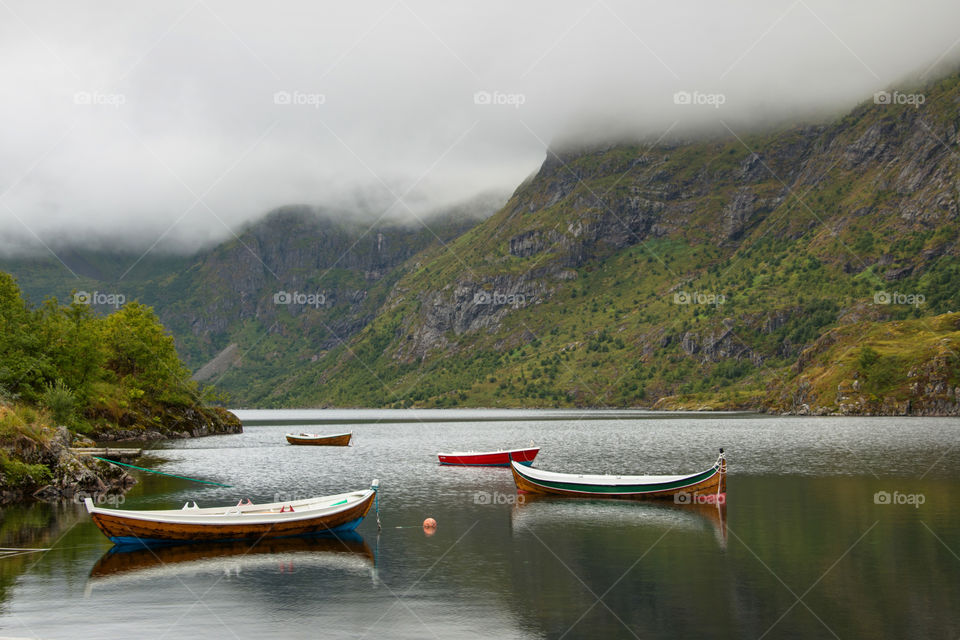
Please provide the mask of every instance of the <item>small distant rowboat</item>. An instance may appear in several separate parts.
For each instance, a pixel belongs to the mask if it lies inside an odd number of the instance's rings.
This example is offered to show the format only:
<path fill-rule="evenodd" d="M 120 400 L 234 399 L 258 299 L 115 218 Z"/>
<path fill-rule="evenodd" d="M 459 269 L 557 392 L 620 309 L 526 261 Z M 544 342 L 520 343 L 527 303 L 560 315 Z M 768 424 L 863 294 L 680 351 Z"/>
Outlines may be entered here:
<path fill-rule="evenodd" d="M 549 494 L 573 497 L 634 499 L 671 499 L 680 504 L 695 504 L 725 501 L 726 487 L 726 461 L 722 448 L 717 461 L 710 469 L 690 475 L 658 475 L 628 476 L 576 474 L 559 473 L 529 468 L 515 462 L 511 466 L 516 486 L 521 491 L 537 494 Z"/>
<path fill-rule="evenodd" d="M 511 459 L 519 464 L 530 466 L 539 451 L 539 446 L 521 449 L 503 450 L 488 452 L 464 452 L 438 453 L 439 463 L 445 465 L 476 466 L 500 466 L 505 467 L 510 466 Z"/>
<path fill-rule="evenodd" d="M 287 433 L 285 437 L 289 444 L 296 445 L 331 446 L 348 446 L 352 437 L 352 433 L 347 433 L 327 435 L 310 434 L 306 433 L 294 434 Z"/>
<path fill-rule="evenodd" d="M 116 544 L 155 544 L 181 541 L 247 540 L 336 533 L 352 531 L 359 525 L 374 503 L 379 482 L 374 480 L 370 489 L 366 490 L 289 502 L 254 504 L 249 502 L 231 507 L 198 508 L 196 504 L 173 510 L 125 510 L 96 507 L 91 499 L 85 499 L 86 509 L 102 532 Z"/>

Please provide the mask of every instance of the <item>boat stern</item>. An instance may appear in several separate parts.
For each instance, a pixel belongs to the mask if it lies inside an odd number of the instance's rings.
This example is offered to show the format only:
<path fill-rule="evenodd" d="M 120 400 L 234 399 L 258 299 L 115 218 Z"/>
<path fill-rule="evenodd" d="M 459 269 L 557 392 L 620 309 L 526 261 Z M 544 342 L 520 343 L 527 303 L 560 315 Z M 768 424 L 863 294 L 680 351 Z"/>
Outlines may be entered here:
<path fill-rule="evenodd" d="M 719 481 L 718 494 L 724 496 L 725 501 L 726 491 L 727 463 L 723 448 L 720 448 L 719 459 L 719 471 L 720 477 Z"/>

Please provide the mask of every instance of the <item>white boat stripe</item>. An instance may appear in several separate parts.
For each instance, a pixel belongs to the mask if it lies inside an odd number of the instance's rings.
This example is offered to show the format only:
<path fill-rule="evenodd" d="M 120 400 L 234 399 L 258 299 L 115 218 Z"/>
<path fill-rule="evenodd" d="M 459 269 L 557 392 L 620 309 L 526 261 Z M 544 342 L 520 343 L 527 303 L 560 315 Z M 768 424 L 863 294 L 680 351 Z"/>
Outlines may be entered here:
<path fill-rule="evenodd" d="M 559 482 L 577 484 L 588 484 L 606 486 L 657 484 L 682 481 L 702 474 L 710 470 L 710 469 L 687 475 L 642 475 L 638 476 L 624 475 L 619 476 L 591 474 L 572 474 L 552 472 L 530 467 L 522 467 L 517 470 L 523 475 L 535 480 L 550 482 Z"/>
<path fill-rule="evenodd" d="M 279 522 L 292 522 L 337 514 L 355 507 L 374 494 L 371 489 L 361 492 L 357 492 L 309 500 L 257 505 L 243 505 L 236 511 L 237 507 L 219 507 L 195 510 L 191 509 L 158 510 L 150 511 L 113 509 L 94 507 L 87 511 L 94 513 L 149 522 L 160 522 L 170 524 L 250 525 L 255 524 L 269 524 Z M 292 506 L 295 510 L 281 513 L 277 511 L 270 512 L 266 510 Z M 307 506 L 324 502 L 326 506 L 311 508 Z M 348 501 L 343 504 L 332 504 L 343 499 Z M 305 508 L 296 510 L 298 504 Z"/>

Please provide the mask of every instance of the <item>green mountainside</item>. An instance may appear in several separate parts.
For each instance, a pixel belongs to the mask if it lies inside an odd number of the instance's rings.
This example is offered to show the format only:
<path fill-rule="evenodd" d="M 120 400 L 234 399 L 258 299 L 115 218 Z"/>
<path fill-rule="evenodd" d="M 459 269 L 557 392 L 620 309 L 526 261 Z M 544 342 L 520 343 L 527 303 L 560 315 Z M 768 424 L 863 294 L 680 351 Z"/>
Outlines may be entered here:
<path fill-rule="evenodd" d="M 866 102 L 833 122 L 761 132 L 735 132 L 655 143 L 556 148 L 492 217 L 474 207 L 430 218 L 424 225 L 367 224 L 347 216 L 325 217 L 303 207 L 282 208 L 216 248 L 188 258 L 145 258 L 121 281 L 103 275 L 132 261 L 79 252 L 77 280 L 51 259 L 0 261 L 0 268 L 14 272 L 33 302 L 76 289 L 119 292 L 154 306 L 196 378 L 215 384 L 241 406 L 626 406 L 752 408 L 806 413 L 959 413 L 956 311 L 960 310 L 960 205 L 960 73 L 916 89 L 924 100 Z"/>
<path fill-rule="evenodd" d="M 295 371 L 271 403 L 364 406 L 569 406 L 756 407 L 799 412 L 957 412 L 958 372 L 952 316 L 937 317 L 960 308 L 958 249 L 959 76 L 955 74 L 923 88 L 923 106 L 866 103 L 830 124 L 663 144 L 552 151 L 536 176 L 521 186 L 502 210 L 405 274 L 378 315 L 352 342 Z M 873 396 L 851 403 L 838 387 L 882 369 L 890 374 L 883 384 L 867 384 Z M 896 338 L 872 351 L 879 360 L 864 366 L 849 365 L 866 338 L 881 341 L 888 332 Z M 920 385 L 909 375 L 922 369 L 929 380 Z"/>
<path fill-rule="evenodd" d="M 442 246 L 493 212 L 504 200 L 494 195 L 483 195 L 425 217 L 429 228 L 383 219 L 373 224 L 369 214 L 324 210 L 301 206 L 282 207 L 242 230 L 231 240 L 192 256 L 173 256 L 147 251 L 57 248 L 54 255 L 0 259 L 0 270 L 14 274 L 28 299 L 35 305 L 48 298 L 71 302 L 76 295 L 102 315 L 136 299 L 151 306 L 175 337 L 177 349 L 198 380 L 225 391 L 236 405 L 262 404 L 295 371 L 348 340 L 373 319 L 403 271 L 401 267 L 426 251 Z"/>

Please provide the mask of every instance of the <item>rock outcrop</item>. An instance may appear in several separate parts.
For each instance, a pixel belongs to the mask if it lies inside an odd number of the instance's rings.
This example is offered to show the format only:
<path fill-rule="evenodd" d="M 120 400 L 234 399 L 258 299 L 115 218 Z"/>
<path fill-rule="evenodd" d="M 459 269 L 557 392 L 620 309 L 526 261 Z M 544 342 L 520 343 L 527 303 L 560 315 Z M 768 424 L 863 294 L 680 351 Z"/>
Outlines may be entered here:
<path fill-rule="evenodd" d="M 206 407 L 198 405 L 193 407 L 167 406 L 140 406 L 125 412 L 119 416 L 111 416 L 115 420 L 107 429 L 91 434 L 96 440 L 105 441 L 140 440 L 145 441 L 172 438 L 183 438 L 242 433 L 242 425 L 239 419 L 232 413 L 220 407 Z"/>
<path fill-rule="evenodd" d="M 77 438 L 63 426 L 56 429 L 42 426 L 33 438 L 22 433 L 4 444 L 5 454 L 29 465 L 40 465 L 48 471 L 43 480 L 7 477 L 0 473 L 0 502 L 9 503 L 31 499 L 52 500 L 81 500 L 86 497 L 95 498 L 110 494 L 121 494 L 135 483 L 135 479 L 117 466 L 97 460 L 91 457 L 76 455 L 69 449 L 73 446 L 92 446 L 92 441 Z"/>

